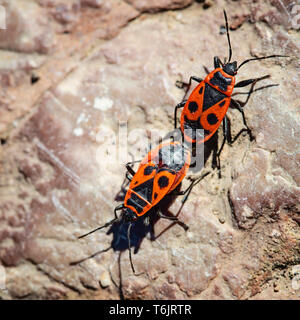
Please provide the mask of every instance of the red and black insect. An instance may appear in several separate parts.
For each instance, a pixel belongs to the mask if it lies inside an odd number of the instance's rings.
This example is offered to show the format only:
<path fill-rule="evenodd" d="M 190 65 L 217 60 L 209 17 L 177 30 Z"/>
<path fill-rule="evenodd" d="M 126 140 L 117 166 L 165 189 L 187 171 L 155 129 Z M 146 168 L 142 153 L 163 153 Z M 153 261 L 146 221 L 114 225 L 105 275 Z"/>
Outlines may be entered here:
<path fill-rule="evenodd" d="M 191 182 L 190 186 L 184 191 L 179 191 L 175 192 L 177 187 L 181 182 L 185 176 L 189 168 L 191 160 L 190 153 L 180 142 L 168 142 L 160 145 L 156 148 L 149 152 L 141 162 L 137 171 L 133 170 L 129 163 L 126 165 L 127 171 L 126 177 L 131 181 L 125 197 L 124 203 L 116 207 L 114 211 L 115 217 L 104 225 L 93 230 L 79 237 L 82 238 L 96 231 L 109 226 L 116 222 L 129 223 L 127 234 L 130 261 L 133 272 L 135 273 L 131 257 L 130 230 L 133 222 L 145 214 L 156 205 L 168 194 L 172 192 L 178 195 L 186 195 L 184 201 L 186 200 L 193 186 L 209 173 L 207 173 L 200 178 Z M 165 216 L 158 210 L 159 217 L 172 220 L 180 223 L 186 227 L 177 217 Z M 109 249 L 108 248 L 79 261 L 75 263 L 81 262 Z M 122 210 L 120 217 L 116 216 L 118 210 Z"/>
<path fill-rule="evenodd" d="M 214 70 L 206 76 L 204 80 L 194 76 L 191 76 L 188 83 L 177 81 L 177 86 L 181 88 L 186 87 L 186 92 L 182 102 L 175 107 L 174 121 L 176 130 L 177 124 L 177 109 L 183 108 L 181 115 L 180 128 L 185 140 L 190 143 L 203 143 L 211 138 L 218 129 L 223 120 L 223 128 L 224 140 L 218 154 L 219 155 L 224 145 L 226 139 L 231 143 L 228 128 L 228 119 L 226 115 L 229 106 L 235 108 L 241 112 L 243 120 L 251 139 L 253 139 L 251 132 L 246 123 L 243 108 L 239 102 L 231 98 L 232 92 L 234 88 L 238 88 L 245 87 L 269 76 L 245 80 L 239 82 L 235 85 L 235 76 L 240 68 L 247 63 L 251 61 L 279 57 L 287 57 L 280 55 L 273 55 L 255 58 L 251 58 L 244 61 L 238 66 L 236 61 L 231 62 L 232 52 L 229 34 L 227 16 L 224 9 L 224 13 L 229 51 L 229 57 L 228 62 L 224 61 L 224 64 L 218 57 L 214 57 Z M 199 82 L 186 101 L 186 95 L 190 88 L 192 80 Z"/>

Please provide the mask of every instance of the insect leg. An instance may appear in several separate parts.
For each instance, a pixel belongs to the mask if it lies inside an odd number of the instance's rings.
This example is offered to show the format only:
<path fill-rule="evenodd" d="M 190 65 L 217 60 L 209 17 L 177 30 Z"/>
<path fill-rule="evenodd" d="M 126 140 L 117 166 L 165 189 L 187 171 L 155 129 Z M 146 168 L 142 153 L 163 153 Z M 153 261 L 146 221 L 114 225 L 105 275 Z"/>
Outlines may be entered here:
<path fill-rule="evenodd" d="M 126 172 L 126 177 L 131 183 L 132 179 L 132 178 L 129 174 L 129 172 Z"/>
<path fill-rule="evenodd" d="M 254 140 L 254 138 L 252 134 L 251 130 L 248 126 L 246 121 L 243 109 L 239 102 L 235 100 L 231 99 L 231 103 L 234 108 L 235 108 L 242 114 L 243 122 L 249 135 L 250 139 L 250 140 Z M 232 143 L 233 142 L 238 138 L 239 134 L 233 139 Z"/>
<path fill-rule="evenodd" d="M 234 86 L 237 87 L 244 87 L 249 85 L 252 84 L 251 89 L 249 91 L 246 99 L 244 103 L 243 101 L 243 106 L 247 103 L 250 98 L 251 94 L 253 93 L 255 84 L 259 81 L 265 79 L 269 78 L 270 76 L 271 75 L 266 75 L 259 78 L 244 80 L 239 82 Z"/>
<path fill-rule="evenodd" d="M 232 143 L 232 139 L 231 132 L 230 121 L 226 114 L 223 120 L 224 121 L 223 124 L 224 125 L 223 132 L 224 137 L 230 145 Z"/>
<path fill-rule="evenodd" d="M 223 140 L 220 148 L 216 155 L 217 163 L 217 167 L 219 171 L 219 177 L 221 177 L 220 171 L 221 167 L 220 160 L 220 155 L 222 151 L 226 141 L 230 144 L 232 143 L 232 141 L 230 129 L 230 123 L 228 118 L 225 114 L 225 116 L 223 120 Z"/>
<path fill-rule="evenodd" d="M 129 163 L 127 163 L 126 166 L 126 168 L 128 172 L 127 171 L 126 176 L 128 179 L 127 173 L 130 173 L 133 177 L 135 174 L 135 172 L 131 167 Z M 131 180 L 130 178 L 129 180 Z"/>
<path fill-rule="evenodd" d="M 270 75 L 266 75 L 258 78 L 243 80 L 239 82 L 235 85 L 236 88 L 243 87 L 247 86 L 253 83 L 257 83 L 255 82 L 265 79 L 270 78 Z"/>
<path fill-rule="evenodd" d="M 204 80 L 200 78 L 195 76 L 191 76 L 188 83 L 186 82 L 182 82 L 184 81 L 177 80 L 175 84 L 178 88 L 183 89 L 181 88 L 187 87 L 189 88 L 191 84 L 192 80 L 193 80 L 200 83 L 201 82 Z"/>
<path fill-rule="evenodd" d="M 124 204 L 121 204 L 115 208 L 114 211 L 115 219 L 119 219 L 117 215 L 117 211 L 118 211 L 124 208 Z"/>
<path fill-rule="evenodd" d="M 185 95 L 184 93 L 184 98 L 182 99 L 185 99 L 186 95 L 190 88 L 192 81 L 193 80 L 199 83 L 203 81 L 204 80 L 200 78 L 195 76 L 191 76 L 188 83 L 181 81 L 177 80 L 175 84 L 177 87 L 181 89 L 186 88 Z"/>
<path fill-rule="evenodd" d="M 241 93 L 243 92 L 236 92 L 236 94 L 247 94 L 247 98 L 246 99 L 243 103 L 243 107 L 249 101 L 250 97 L 253 92 L 261 90 L 266 88 L 279 86 L 277 85 L 279 84 L 270 84 L 254 90 L 254 87 L 257 81 L 269 78 L 271 76 L 269 75 L 265 75 L 267 76 L 260 77 L 260 78 L 244 80 L 239 82 L 235 85 L 235 87 L 240 88 L 245 87 L 251 84 L 252 84 L 251 88 L 250 88 L 249 92 Z"/>
<path fill-rule="evenodd" d="M 203 178 L 207 176 L 210 172 L 207 172 L 205 173 L 199 178 L 195 180 L 193 180 L 187 189 L 183 191 L 178 191 L 174 194 L 179 195 L 184 195 L 186 196 L 182 199 L 182 203 L 185 203 L 188 198 L 189 195 L 193 187 L 200 182 Z"/>
<path fill-rule="evenodd" d="M 174 115 L 174 129 L 178 128 L 177 127 L 177 110 L 184 107 L 185 104 L 187 100 L 184 100 L 175 106 Z"/>
<path fill-rule="evenodd" d="M 223 120 L 223 140 L 220 148 L 218 152 L 217 153 L 217 154 L 218 159 L 222 151 L 225 144 L 225 142 L 227 139 L 228 123 L 227 116 L 225 116 Z"/>
<path fill-rule="evenodd" d="M 238 95 L 242 94 L 250 96 L 252 93 L 268 88 L 276 86 L 279 86 L 279 84 L 268 84 L 270 85 L 266 85 L 252 90 L 250 90 L 247 92 L 234 92 L 232 95 L 232 97 L 236 95 Z M 248 97 L 246 101 L 249 99 Z M 247 102 L 243 103 L 243 104 L 247 104 L 245 103 Z"/>
<path fill-rule="evenodd" d="M 141 162 L 141 160 L 137 160 L 129 162 L 128 163 L 127 161 L 126 166 L 129 165 L 139 162 Z"/>
<path fill-rule="evenodd" d="M 168 216 L 164 215 L 159 211 L 158 210 L 158 215 L 159 217 L 164 219 L 171 220 L 183 226 L 185 230 L 188 230 L 189 227 L 184 223 L 181 221 L 176 217 L 172 216 Z"/>
<path fill-rule="evenodd" d="M 141 162 L 141 160 L 138 160 L 134 161 L 126 163 L 126 165 L 125 165 L 128 172 L 126 173 L 126 177 L 130 182 L 131 180 L 127 174 L 128 173 L 130 173 L 133 177 L 135 174 L 135 172 L 130 165 L 138 162 Z"/>

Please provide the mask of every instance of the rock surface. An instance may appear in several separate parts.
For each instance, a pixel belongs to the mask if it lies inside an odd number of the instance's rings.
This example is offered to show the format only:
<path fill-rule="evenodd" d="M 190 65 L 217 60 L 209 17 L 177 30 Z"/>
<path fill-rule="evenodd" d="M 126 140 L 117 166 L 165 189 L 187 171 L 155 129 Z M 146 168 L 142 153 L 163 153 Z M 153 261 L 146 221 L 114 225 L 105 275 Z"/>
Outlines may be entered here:
<path fill-rule="evenodd" d="M 299 164 L 300 160 L 299 91 L 299 36 L 296 12 L 292 1 L 230 1 L 113 1 L 16 0 L 0 2 L 8 9 L 8 30 L 0 30 L 0 79 L 1 83 L 0 108 L 1 165 L 0 170 L 0 263 L 6 270 L 6 289 L 0 291 L 0 297 L 7 299 L 119 299 L 299 299 L 300 291 L 294 280 L 296 267 L 300 266 L 300 187 Z M 241 135 L 232 146 L 225 145 L 221 158 L 221 180 L 215 170 L 194 188 L 188 201 L 181 207 L 180 199 L 170 199 L 165 208 L 173 213 L 180 213 L 179 218 L 190 227 L 188 231 L 166 220 L 153 218 L 149 228 L 138 222 L 132 227 L 133 263 L 140 276 L 132 275 L 127 248 L 126 225 L 117 225 L 79 240 L 78 236 L 110 220 L 126 189 L 124 162 L 139 159 L 147 150 L 150 131 L 155 144 L 173 129 L 173 110 L 184 94 L 173 84 L 179 79 L 187 81 L 190 75 L 205 76 L 204 67 L 212 70 L 214 56 L 225 57 L 229 52 L 224 32 L 222 7 L 227 9 L 231 31 L 233 58 L 239 62 L 251 56 L 282 54 L 290 57 L 249 63 L 239 70 L 237 81 L 269 74 L 270 78 L 257 83 L 255 88 L 273 84 L 280 84 L 254 92 L 245 107 L 246 120 L 256 139 L 250 141 L 248 135 Z M 241 115 L 232 108 L 228 111 L 233 137 L 243 128 Z M 69 264 L 111 246 L 109 251 L 76 265 Z M 208 155 L 217 145 L 216 137 L 206 148 Z M 200 171 L 195 169 L 189 175 L 201 175 Z M 212 156 L 204 164 L 210 169 Z M 243 101 L 246 95 L 237 95 L 236 99 Z M 186 177 L 182 188 L 189 184 Z M 219 145 L 223 130 L 219 130 Z"/>

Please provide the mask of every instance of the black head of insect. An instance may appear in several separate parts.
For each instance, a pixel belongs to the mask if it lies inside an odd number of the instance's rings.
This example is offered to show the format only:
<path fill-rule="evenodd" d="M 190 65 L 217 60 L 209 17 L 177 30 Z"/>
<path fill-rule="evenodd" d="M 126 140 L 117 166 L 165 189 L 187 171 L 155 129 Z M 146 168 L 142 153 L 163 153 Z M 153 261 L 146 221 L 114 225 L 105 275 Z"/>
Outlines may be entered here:
<path fill-rule="evenodd" d="M 235 61 L 231 63 L 229 62 L 224 65 L 223 66 L 222 68 L 224 72 L 232 76 L 235 76 L 237 73 L 237 62 Z"/>
<path fill-rule="evenodd" d="M 237 66 L 237 61 L 229 62 L 223 64 L 219 58 L 220 57 L 214 57 L 214 65 L 215 69 L 218 68 L 222 67 L 223 71 L 229 75 L 234 76 L 237 74 L 238 67 Z"/>
<path fill-rule="evenodd" d="M 121 217 L 124 223 L 132 222 L 136 220 L 137 219 L 137 215 L 133 212 L 133 210 L 127 207 L 124 207 L 123 211 L 122 212 Z"/>

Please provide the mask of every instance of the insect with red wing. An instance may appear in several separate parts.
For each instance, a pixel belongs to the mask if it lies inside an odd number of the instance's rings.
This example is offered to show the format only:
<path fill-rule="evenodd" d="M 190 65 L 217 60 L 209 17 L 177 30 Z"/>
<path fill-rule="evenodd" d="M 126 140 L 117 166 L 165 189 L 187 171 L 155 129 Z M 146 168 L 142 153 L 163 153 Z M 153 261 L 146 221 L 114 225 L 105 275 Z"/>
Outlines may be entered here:
<path fill-rule="evenodd" d="M 246 127 L 251 139 L 253 139 L 251 131 L 247 125 L 243 109 L 239 102 L 231 98 L 232 93 L 234 88 L 241 88 L 255 83 L 259 80 L 265 79 L 270 76 L 265 76 L 258 78 L 250 79 L 241 81 L 235 84 L 235 77 L 238 71 L 242 66 L 251 61 L 279 57 L 287 57 L 282 55 L 273 55 L 255 58 L 251 58 L 244 61 L 238 66 L 236 61 L 231 62 L 232 52 L 228 27 L 227 15 L 224 9 L 224 16 L 226 24 L 226 28 L 229 51 L 229 58 L 227 63 L 225 58 L 224 64 L 218 57 L 214 57 L 214 70 L 206 76 L 204 80 L 194 76 L 190 77 L 189 83 L 178 81 L 176 83 L 178 87 L 186 87 L 186 92 L 182 102 L 175 107 L 174 122 L 176 130 L 177 126 L 177 112 L 179 108 L 184 108 L 181 114 L 180 127 L 184 140 L 190 143 L 203 143 L 210 139 L 215 133 L 223 121 L 223 130 L 224 138 L 221 146 L 218 152 L 219 157 L 226 139 L 230 142 L 228 124 L 228 119 L 226 115 L 229 106 L 233 107 L 239 110 L 242 114 L 243 122 Z M 193 80 L 199 83 L 190 94 L 187 100 L 185 98 Z"/>
<path fill-rule="evenodd" d="M 183 202 L 185 202 L 190 192 L 195 184 L 201 181 L 208 173 L 206 173 L 199 178 L 193 181 L 185 191 L 176 191 L 177 186 L 181 183 L 187 172 L 191 162 L 191 158 L 189 150 L 180 143 L 176 141 L 161 144 L 156 148 L 150 151 L 141 162 L 136 173 L 132 168 L 129 162 L 126 166 L 128 171 L 126 177 L 131 181 L 125 197 L 124 203 L 116 207 L 114 211 L 115 216 L 112 220 L 97 228 L 79 237 L 82 238 L 94 232 L 109 226 L 116 222 L 129 223 L 127 234 L 130 262 L 134 274 L 136 274 L 132 261 L 131 253 L 130 234 L 132 223 L 144 215 L 155 206 L 159 204 L 162 199 L 168 194 L 173 193 L 177 195 L 185 195 Z M 188 227 L 176 217 L 168 216 L 164 215 L 158 210 L 159 217 L 172 220 L 181 224 L 187 229 Z M 109 250 L 111 246 L 79 261 L 72 263 L 72 265 L 82 262 L 98 254 Z M 117 211 L 122 210 L 121 214 L 118 218 Z"/>

